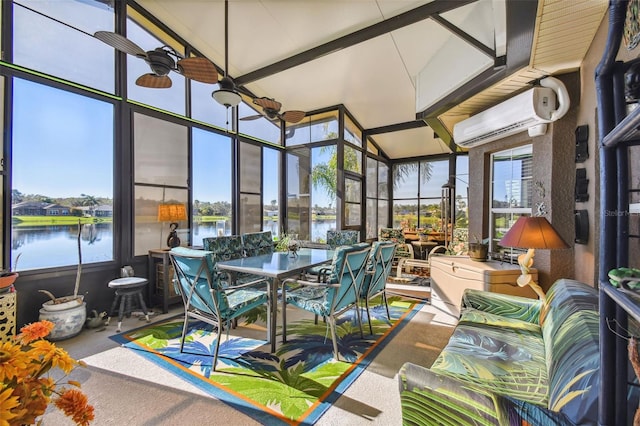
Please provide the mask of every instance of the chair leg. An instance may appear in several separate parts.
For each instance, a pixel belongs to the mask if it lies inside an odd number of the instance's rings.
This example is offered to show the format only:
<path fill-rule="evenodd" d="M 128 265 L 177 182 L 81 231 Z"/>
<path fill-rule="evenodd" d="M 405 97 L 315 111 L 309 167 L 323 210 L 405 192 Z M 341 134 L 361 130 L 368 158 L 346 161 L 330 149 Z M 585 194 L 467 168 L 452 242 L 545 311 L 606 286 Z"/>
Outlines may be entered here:
<path fill-rule="evenodd" d="M 182 354 L 183 350 L 184 344 L 188 328 L 188 317 L 186 314 L 184 320 L 182 333 L 181 338 L 180 351 Z"/>
<path fill-rule="evenodd" d="M 286 312 L 287 306 L 286 299 L 286 295 L 283 286 L 282 299 L 282 307 L 283 305 L 282 314 L 282 343 L 286 343 L 287 332 L 286 325 L 287 324 L 286 319 Z M 268 312 L 269 318 L 270 318 L 271 311 Z M 275 323 L 270 326 L 275 327 Z"/>
<path fill-rule="evenodd" d="M 331 334 L 334 352 L 334 356 L 337 362 L 338 360 L 339 362 L 339 356 L 336 331 L 335 319 L 333 316 L 329 316 L 328 321 Z"/>
<path fill-rule="evenodd" d="M 355 306 L 358 323 L 360 330 L 361 338 L 364 338 L 364 336 L 362 324 L 361 313 L 359 303 L 357 298 Z"/>
<path fill-rule="evenodd" d="M 370 331 L 370 334 L 373 335 L 372 326 L 371 320 L 370 313 L 369 299 L 367 297 L 365 300 L 365 304 L 367 315 L 368 323 Z"/>
<path fill-rule="evenodd" d="M 127 298 L 125 295 L 121 296 L 120 307 L 118 317 L 118 322 L 116 331 L 120 333 L 125 310 L 125 301 Z"/>
<path fill-rule="evenodd" d="M 217 329 L 217 338 L 215 347 L 214 351 L 214 355 L 212 367 L 212 371 L 215 371 L 216 369 L 217 362 L 220 343 L 221 338 L 222 334 L 222 326 L 220 322 L 219 323 Z"/>
<path fill-rule="evenodd" d="M 389 322 L 391 322 L 390 313 L 387 299 L 386 292 L 387 291 L 383 291 L 382 294 L 383 299 L 385 306 L 387 315 Z"/>

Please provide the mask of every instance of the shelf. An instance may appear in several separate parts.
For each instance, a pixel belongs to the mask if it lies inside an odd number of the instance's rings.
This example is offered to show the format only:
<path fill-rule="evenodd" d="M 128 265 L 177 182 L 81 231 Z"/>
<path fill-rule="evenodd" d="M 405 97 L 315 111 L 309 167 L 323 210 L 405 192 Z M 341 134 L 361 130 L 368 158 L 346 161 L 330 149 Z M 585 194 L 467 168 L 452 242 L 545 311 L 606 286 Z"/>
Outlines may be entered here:
<path fill-rule="evenodd" d="M 601 281 L 600 286 L 604 291 L 617 305 L 621 307 L 631 316 L 638 321 L 640 321 L 640 293 L 637 294 L 637 297 L 630 294 L 630 292 L 623 291 L 612 285 L 607 281 Z"/>
<path fill-rule="evenodd" d="M 603 139 L 603 145 L 608 148 L 612 148 L 620 143 L 640 139 L 640 107 L 636 108 L 624 119 L 608 134 Z"/>

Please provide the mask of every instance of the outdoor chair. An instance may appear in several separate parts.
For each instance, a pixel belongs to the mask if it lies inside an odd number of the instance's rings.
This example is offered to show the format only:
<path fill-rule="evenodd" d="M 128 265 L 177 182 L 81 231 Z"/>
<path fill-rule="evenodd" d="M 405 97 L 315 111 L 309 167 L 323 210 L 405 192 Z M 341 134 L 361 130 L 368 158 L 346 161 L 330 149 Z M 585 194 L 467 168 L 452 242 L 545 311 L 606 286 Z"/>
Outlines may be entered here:
<path fill-rule="evenodd" d="M 343 245 L 352 245 L 358 243 L 360 239 L 360 235 L 359 231 L 355 230 L 328 230 L 326 236 L 326 241 L 330 248 L 333 249 Z"/>
<path fill-rule="evenodd" d="M 359 243 L 359 231 L 355 230 L 328 230 L 326 234 L 326 245 L 328 248 L 333 250 L 340 246 L 353 245 Z M 328 269 L 328 265 L 319 265 L 309 269 L 305 273 L 312 279 L 321 280 L 321 274 Z"/>
<path fill-rule="evenodd" d="M 217 237 L 203 238 L 203 250 L 212 252 L 212 257 L 214 264 L 221 261 L 237 259 L 244 257 L 245 254 L 240 235 L 231 235 L 229 236 L 221 236 Z M 232 282 L 234 280 L 225 273 L 221 280 L 228 282 Z M 249 276 L 249 280 L 255 279 L 255 276 Z M 245 277 L 244 276 L 236 277 L 236 279 Z"/>
<path fill-rule="evenodd" d="M 366 262 L 369 255 L 370 247 L 366 244 L 351 246 L 341 246 L 336 249 L 325 282 L 315 282 L 296 279 L 288 279 L 283 281 L 282 289 L 283 303 L 283 343 L 286 342 L 287 333 L 286 314 L 288 304 L 322 317 L 327 322 L 330 329 L 335 359 L 339 360 L 338 344 L 336 330 L 336 317 L 350 309 L 355 307 L 357 319 L 360 329 L 361 336 L 363 337 L 362 324 L 358 307 L 359 298 L 358 292 L 364 280 Z"/>
<path fill-rule="evenodd" d="M 268 305 L 268 288 L 265 279 L 260 279 L 237 285 L 222 285 L 219 274 L 215 269 L 214 255 L 212 251 L 195 250 L 182 247 L 172 248 L 169 254 L 175 273 L 176 284 L 183 301 L 185 312 L 184 322 L 180 344 L 180 352 L 183 352 L 186 335 L 189 328 L 189 320 L 194 319 L 202 321 L 212 325 L 217 328 L 217 337 L 213 357 L 212 371 L 216 368 L 221 337 L 223 328 L 227 329 L 227 339 L 233 321 L 251 310 L 264 304 Z"/>
<path fill-rule="evenodd" d="M 274 253 L 274 244 L 271 231 L 263 231 L 265 232 L 246 233 L 242 235 L 242 243 L 246 256 L 255 256 Z"/>
<path fill-rule="evenodd" d="M 360 289 L 360 300 L 364 300 L 366 308 L 370 334 L 373 334 L 370 313 L 369 300 L 381 294 L 385 306 L 388 320 L 391 321 L 386 294 L 386 283 L 391 273 L 392 263 L 396 249 L 396 243 L 385 241 L 386 242 L 377 241 L 372 244 L 369 260 L 367 263 L 367 269 L 363 284 Z"/>
<path fill-rule="evenodd" d="M 396 250 L 392 266 L 397 267 L 400 259 L 405 258 L 413 259 L 414 255 L 412 245 L 406 241 L 402 228 L 381 228 L 379 232 L 379 241 L 391 241 L 396 243 Z"/>

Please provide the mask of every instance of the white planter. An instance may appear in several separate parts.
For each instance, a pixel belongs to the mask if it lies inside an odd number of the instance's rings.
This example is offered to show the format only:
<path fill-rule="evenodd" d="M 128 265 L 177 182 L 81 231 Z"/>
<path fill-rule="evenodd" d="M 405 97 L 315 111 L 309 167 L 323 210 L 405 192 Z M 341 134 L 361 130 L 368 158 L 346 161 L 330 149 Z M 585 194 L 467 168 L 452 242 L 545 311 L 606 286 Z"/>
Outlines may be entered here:
<path fill-rule="evenodd" d="M 44 310 L 51 311 L 61 311 L 77 307 L 83 305 L 83 296 L 78 296 L 74 298 L 73 296 L 68 296 L 66 297 L 59 298 L 56 300 L 60 303 L 55 303 L 51 300 L 44 302 L 42 306 Z"/>
<path fill-rule="evenodd" d="M 80 305 L 76 300 L 64 303 L 72 303 L 72 306 L 62 310 L 50 310 L 43 307 L 39 312 L 40 314 L 39 319 L 52 322 L 56 325 L 47 337 L 48 340 L 54 341 L 66 339 L 77 335 L 81 332 L 86 320 L 86 303 L 82 302 Z"/>

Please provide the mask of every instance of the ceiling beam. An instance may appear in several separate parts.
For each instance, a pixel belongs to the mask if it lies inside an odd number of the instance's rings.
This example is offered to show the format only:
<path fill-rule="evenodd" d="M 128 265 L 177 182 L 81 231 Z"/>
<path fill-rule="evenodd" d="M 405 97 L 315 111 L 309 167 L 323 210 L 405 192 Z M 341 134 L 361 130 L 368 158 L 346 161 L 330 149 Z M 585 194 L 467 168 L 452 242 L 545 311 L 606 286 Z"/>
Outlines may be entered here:
<path fill-rule="evenodd" d="M 363 132 L 365 137 L 368 136 L 393 132 L 408 130 L 427 126 L 427 123 L 421 120 L 417 121 L 412 121 L 390 125 L 367 129 Z"/>
<path fill-rule="evenodd" d="M 466 5 L 478 0 L 434 0 L 434 1 L 395 16 L 313 48 L 233 79 L 236 85 L 244 85 L 317 59 L 328 54 L 333 53 L 404 27 L 416 23 L 434 16 Z"/>
<path fill-rule="evenodd" d="M 486 55 L 495 60 L 495 51 L 473 37 L 442 17 L 438 14 L 434 14 L 431 18 L 442 26 L 446 29 L 459 37 L 469 44 L 482 52 Z"/>

